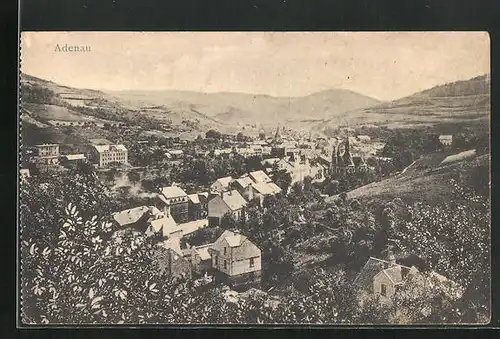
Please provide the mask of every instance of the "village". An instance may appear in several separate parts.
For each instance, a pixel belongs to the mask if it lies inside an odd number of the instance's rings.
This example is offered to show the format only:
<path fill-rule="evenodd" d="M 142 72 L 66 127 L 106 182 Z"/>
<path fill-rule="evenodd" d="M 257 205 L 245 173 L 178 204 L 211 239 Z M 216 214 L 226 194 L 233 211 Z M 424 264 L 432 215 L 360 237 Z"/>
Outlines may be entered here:
<path fill-rule="evenodd" d="M 165 265 L 168 275 L 180 277 L 189 277 L 198 285 L 223 284 L 227 286 L 225 297 L 228 301 L 237 300 L 237 294 L 261 290 L 261 273 L 263 265 L 261 250 L 251 239 L 236 229 L 226 229 L 214 242 L 192 245 L 185 239 L 202 230 L 221 226 L 223 219 L 229 217 L 234 220 L 248 220 L 247 206 L 252 202 L 263 208 L 265 199 L 272 196 L 288 194 L 294 183 L 302 184 L 306 179 L 314 183 L 321 183 L 327 178 L 349 174 L 376 172 L 377 163 L 392 161 L 379 155 L 385 143 L 372 141 L 368 135 L 349 136 L 328 139 L 323 137 L 290 137 L 278 126 L 272 136 L 266 138 L 263 133 L 255 138 L 235 136 L 227 147 L 205 151 L 198 156 L 209 156 L 255 158 L 260 161 L 260 168 L 237 177 L 227 176 L 218 178 L 205 190 L 186 192 L 182 181 L 150 191 L 148 203 L 112 213 L 112 217 L 120 231 L 133 231 L 156 239 L 157 245 L 166 250 Z M 103 140 L 92 140 L 87 153 L 71 154 L 60 154 L 60 144 L 40 144 L 28 150 L 30 167 L 37 172 L 55 172 L 67 169 L 74 169 L 86 164 L 103 173 L 113 168 L 131 170 L 129 150 L 122 144 L 110 144 Z M 410 279 L 423 280 L 417 269 L 396 263 L 394 255 L 389 249 L 384 258 L 369 257 L 354 281 L 361 294 L 376 294 L 389 301 L 403 281 Z M 186 158 L 185 149 L 189 149 L 189 142 L 178 142 L 175 148 L 152 146 L 155 150 L 160 149 L 165 160 L 174 162 Z M 285 191 L 271 179 L 277 171 L 288 174 L 290 181 Z M 435 271 L 434 275 L 441 282 L 450 282 L 455 299 L 460 298 L 462 288 Z M 439 141 L 443 147 L 451 147 L 452 135 L 440 135 Z M 21 170 L 21 178 L 26 181 L 33 175 L 27 167 Z M 321 194 L 324 199 L 332 198 L 325 194 Z M 421 283 L 426 286 L 429 282 L 424 279 Z M 150 143 L 138 141 L 143 145 Z"/>

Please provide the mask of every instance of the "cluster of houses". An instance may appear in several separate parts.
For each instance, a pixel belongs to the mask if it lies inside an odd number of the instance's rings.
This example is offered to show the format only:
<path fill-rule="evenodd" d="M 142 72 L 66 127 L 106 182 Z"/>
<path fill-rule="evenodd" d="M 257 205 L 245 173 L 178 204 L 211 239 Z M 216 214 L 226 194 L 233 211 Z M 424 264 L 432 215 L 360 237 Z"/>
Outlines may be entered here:
<path fill-rule="evenodd" d="M 235 179 L 231 177 L 221 178 L 217 180 L 211 185 L 210 192 L 203 192 L 188 194 L 180 187 L 176 185 L 163 187 L 157 195 L 155 206 L 142 206 L 114 213 L 113 218 L 121 229 L 132 229 L 160 239 L 158 244 L 166 250 L 165 263 L 166 270 L 172 275 L 177 276 L 181 275 L 198 276 L 209 273 L 236 287 L 241 286 L 248 287 L 259 283 L 261 275 L 261 250 L 245 236 L 237 231 L 226 230 L 214 243 L 204 244 L 200 246 L 191 246 L 181 247 L 181 239 L 186 236 L 203 228 L 220 225 L 222 218 L 226 215 L 230 215 L 236 219 L 244 218 L 248 202 L 255 199 L 261 203 L 266 196 L 273 195 L 282 191 L 263 171 L 254 171 Z"/>

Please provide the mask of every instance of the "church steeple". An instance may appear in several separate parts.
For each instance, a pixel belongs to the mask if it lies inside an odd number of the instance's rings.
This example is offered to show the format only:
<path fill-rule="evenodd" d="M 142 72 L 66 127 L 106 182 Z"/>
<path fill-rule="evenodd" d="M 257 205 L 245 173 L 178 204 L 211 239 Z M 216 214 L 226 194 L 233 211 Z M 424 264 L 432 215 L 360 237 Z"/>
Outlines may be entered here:
<path fill-rule="evenodd" d="M 274 138 L 275 141 L 279 141 L 281 138 L 280 130 L 280 126 L 278 124 Z"/>

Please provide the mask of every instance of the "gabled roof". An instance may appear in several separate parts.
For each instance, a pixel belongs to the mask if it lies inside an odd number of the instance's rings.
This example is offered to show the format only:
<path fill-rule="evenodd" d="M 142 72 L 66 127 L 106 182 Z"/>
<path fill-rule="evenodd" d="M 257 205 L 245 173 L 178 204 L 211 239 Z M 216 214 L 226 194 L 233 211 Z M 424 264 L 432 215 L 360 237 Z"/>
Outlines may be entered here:
<path fill-rule="evenodd" d="M 181 189 L 180 187 L 176 186 L 169 186 L 167 187 L 163 187 L 161 191 L 164 197 L 168 199 L 172 198 L 181 197 L 187 196 L 186 192 Z"/>
<path fill-rule="evenodd" d="M 234 211 L 238 210 L 246 206 L 247 202 L 236 189 L 228 192 L 224 192 L 222 196 L 222 199 L 231 210 Z"/>
<path fill-rule="evenodd" d="M 441 140 L 445 140 L 452 139 L 452 135 L 440 135 L 439 138 Z"/>
<path fill-rule="evenodd" d="M 162 218 L 151 221 L 151 227 L 153 232 L 156 233 L 162 231 L 163 235 L 168 237 L 169 235 L 178 231 L 179 229 L 176 222 L 175 221 L 170 214 Z"/>
<path fill-rule="evenodd" d="M 362 288 L 367 289 L 371 289 L 373 282 L 373 278 L 380 272 L 384 269 L 387 262 L 383 260 L 372 257 L 370 257 L 363 267 L 358 275 L 354 281 L 354 285 L 355 284 Z"/>
<path fill-rule="evenodd" d="M 209 249 L 213 247 L 214 244 L 212 243 L 208 243 L 210 244 L 200 245 L 202 246 L 197 246 L 193 248 L 197 253 L 200 257 L 201 260 L 207 260 L 211 258 L 211 256 L 209 252 Z"/>
<path fill-rule="evenodd" d="M 181 230 L 183 235 L 187 235 L 196 231 L 200 229 L 208 226 L 208 220 L 206 219 L 201 219 L 199 220 L 195 220 L 184 223 L 177 225 L 177 228 Z"/>
<path fill-rule="evenodd" d="M 281 192 L 281 190 L 276 184 L 272 183 L 260 182 L 261 183 L 256 183 L 252 185 L 255 190 L 259 193 L 263 195 L 268 195 L 275 194 Z"/>
<path fill-rule="evenodd" d="M 206 198 L 205 199 L 209 197 L 209 193 L 207 192 L 199 192 L 198 195 L 200 197 Z"/>
<path fill-rule="evenodd" d="M 166 249 L 168 249 L 172 250 L 180 256 L 182 257 L 183 255 L 183 251 L 181 250 L 180 243 L 180 238 L 176 237 L 173 237 L 166 240 L 159 244 L 161 246 Z"/>
<path fill-rule="evenodd" d="M 386 276 L 395 284 L 399 284 L 402 283 L 403 279 L 404 278 L 406 274 L 405 270 L 408 271 L 409 269 L 403 266 L 399 265 L 395 265 L 384 270 L 383 271 Z"/>
<path fill-rule="evenodd" d="M 229 187 L 230 183 L 234 180 L 233 179 L 231 176 L 227 176 L 227 177 L 220 178 L 216 180 L 212 186 L 216 183 L 220 184 L 221 186 L 225 188 Z"/>
<path fill-rule="evenodd" d="M 199 204 L 200 202 L 199 195 L 197 194 L 189 194 L 188 197 L 190 201 L 194 204 Z"/>
<path fill-rule="evenodd" d="M 373 280 L 375 276 L 382 272 L 384 274 L 395 284 L 400 284 L 406 275 L 410 270 L 410 268 L 399 264 L 396 264 L 391 267 L 387 267 L 390 263 L 388 261 L 372 257 L 370 257 L 354 281 L 354 285 L 355 284 L 364 289 L 371 290 L 373 285 Z"/>
<path fill-rule="evenodd" d="M 275 194 L 280 193 L 282 191 L 281 187 L 280 187 L 276 184 L 273 182 L 267 184 L 273 189 L 273 190 Z"/>
<path fill-rule="evenodd" d="M 264 182 L 267 183 L 272 181 L 271 178 L 270 179 L 268 175 L 261 170 L 257 171 L 251 172 L 250 171 L 249 176 L 255 183 L 260 183 Z"/>
<path fill-rule="evenodd" d="M 134 208 L 114 213 L 113 216 L 114 220 L 121 226 L 124 226 L 131 225 L 139 221 L 149 210 L 150 209 L 146 206 L 142 206 Z"/>
<path fill-rule="evenodd" d="M 230 247 L 239 247 L 246 239 L 247 241 L 247 237 L 240 234 L 232 231 L 227 230 L 218 238 L 221 239 L 221 238 L 226 240 Z"/>
<path fill-rule="evenodd" d="M 250 177 L 248 176 L 243 176 L 235 180 L 236 184 L 237 182 L 239 186 L 240 184 L 240 187 L 245 188 L 253 184 L 254 183 Z"/>

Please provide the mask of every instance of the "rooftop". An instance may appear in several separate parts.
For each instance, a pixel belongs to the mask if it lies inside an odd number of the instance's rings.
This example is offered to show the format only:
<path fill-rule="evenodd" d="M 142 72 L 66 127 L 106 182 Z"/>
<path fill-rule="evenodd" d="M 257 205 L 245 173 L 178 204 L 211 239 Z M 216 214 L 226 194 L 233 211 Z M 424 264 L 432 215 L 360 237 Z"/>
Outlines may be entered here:
<path fill-rule="evenodd" d="M 261 170 L 257 171 L 251 172 L 250 171 L 249 176 L 254 182 L 258 183 L 265 182 L 267 183 L 272 181 L 266 173 L 265 173 Z"/>
<path fill-rule="evenodd" d="M 133 224 L 139 221 L 149 209 L 147 206 L 142 206 L 130 209 L 119 212 L 114 213 L 113 216 L 114 220 L 121 226 L 125 226 Z"/>
<path fill-rule="evenodd" d="M 235 180 L 242 188 L 245 188 L 254 183 L 250 177 L 246 176 L 243 176 Z"/>
<path fill-rule="evenodd" d="M 86 159 L 86 156 L 83 154 L 71 154 L 70 155 L 66 155 L 62 156 L 64 157 L 68 160 L 81 160 Z"/>
<path fill-rule="evenodd" d="M 170 214 L 162 218 L 151 221 L 151 230 L 155 233 L 162 231 L 162 232 L 164 236 L 168 236 L 173 233 L 177 232 L 178 230 L 177 224 Z"/>
<path fill-rule="evenodd" d="M 209 252 L 209 249 L 212 248 L 213 244 L 213 243 L 203 245 L 194 247 L 194 249 L 198 254 L 200 256 L 201 260 L 207 260 L 211 258 L 211 256 Z"/>
<path fill-rule="evenodd" d="M 246 201 L 237 190 L 231 190 L 233 191 L 225 192 L 223 194 L 222 199 L 228 206 L 232 211 L 235 211 L 240 209 L 244 207 L 247 203 Z"/>
<path fill-rule="evenodd" d="M 100 153 L 102 153 L 112 151 L 127 151 L 126 147 L 124 145 L 120 144 L 115 145 L 111 145 L 107 144 L 109 145 L 93 145 L 94 148 Z"/>
<path fill-rule="evenodd" d="M 226 177 L 225 177 L 217 179 L 215 183 L 219 183 L 222 187 L 228 187 L 229 185 L 233 180 L 234 179 L 230 176 Z"/>
<path fill-rule="evenodd" d="M 190 201 L 194 204 L 199 204 L 200 202 L 199 195 L 195 193 L 196 194 L 189 194 L 188 197 Z"/>
<path fill-rule="evenodd" d="M 241 245 L 247 238 L 247 237 L 236 232 L 235 232 L 227 230 L 219 237 L 225 239 L 228 243 L 230 247 L 237 247 Z"/>
<path fill-rule="evenodd" d="M 281 188 L 280 188 L 275 184 L 271 182 L 272 183 L 262 182 L 258 182 L 260 183 L 255 183 L 253 186 L 255 190 L 259 193 L 263 195 L 267 195 L 276 194 L 280 192 L 281 192 Z"/>
<path fill-rule="evenodd" d="M 171 198 L 182 197 L 187 196 L 187 193 L 181 188 L 177 186 L 170 186 L 166 187 L 163 187 L 161 191 L 161 192 L 165 198 L 169 199 Z"/>

